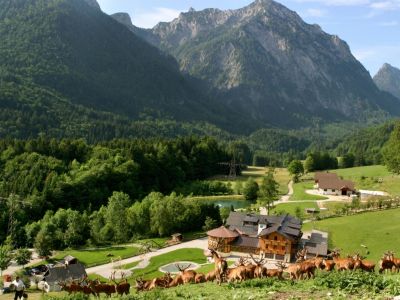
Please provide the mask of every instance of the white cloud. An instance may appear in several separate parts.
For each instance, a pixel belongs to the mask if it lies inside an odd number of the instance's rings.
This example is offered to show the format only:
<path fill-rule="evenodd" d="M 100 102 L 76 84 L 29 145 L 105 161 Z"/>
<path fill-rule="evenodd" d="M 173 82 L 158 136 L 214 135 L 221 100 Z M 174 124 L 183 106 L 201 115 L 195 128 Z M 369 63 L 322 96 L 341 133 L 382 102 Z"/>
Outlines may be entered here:
<path fill-rule="evenodd" d="M 154 27 L 157 23 L 162 22 L 166 22 L 171 21 L 176 18 L 178 17 L 181 12 L 181 11 L 173 9 L 161 7 L 157 7 L 150 11 L 142 13 L 134 14 L 133 15 L 133 24 L 136 26 L 144 28 L 150 28 Z"/>
<path fill-rule="evenodd" d="M 307 9 L 303 14 L 303 16 L 308 17 L 315 17 L 320 18 L 326 16 L 326 11 L 321 9 L 309 8 L 311 9 Z"/>

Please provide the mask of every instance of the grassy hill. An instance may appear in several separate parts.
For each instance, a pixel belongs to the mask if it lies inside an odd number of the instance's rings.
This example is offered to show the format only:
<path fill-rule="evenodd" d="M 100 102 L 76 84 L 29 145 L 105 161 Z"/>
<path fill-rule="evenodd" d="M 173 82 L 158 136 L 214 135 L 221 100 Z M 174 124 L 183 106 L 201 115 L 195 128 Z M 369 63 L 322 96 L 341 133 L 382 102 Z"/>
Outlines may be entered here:
<path fill-rule="evenodd" d="M 330 236 L 330 247 L 336 247 L 341 248 L 343 254 L 358 252 L 366 256 L 370 259 L 377 261 L 385 251 L 390 250 L 394 251 L 398 254 L 400 250 L 400 224 L 398 221 L 400 217 L 400 209 L 392 209 L 388 210 L 375 212 L 368 212 L 357 215 L 327 219 L 310 223 L 304 224 L 303 231 L 307 231 L 313 228 L 329 232 Z M 366 253 L 366 249 L 360 245 L 368 246 L 369 254 Z"/>

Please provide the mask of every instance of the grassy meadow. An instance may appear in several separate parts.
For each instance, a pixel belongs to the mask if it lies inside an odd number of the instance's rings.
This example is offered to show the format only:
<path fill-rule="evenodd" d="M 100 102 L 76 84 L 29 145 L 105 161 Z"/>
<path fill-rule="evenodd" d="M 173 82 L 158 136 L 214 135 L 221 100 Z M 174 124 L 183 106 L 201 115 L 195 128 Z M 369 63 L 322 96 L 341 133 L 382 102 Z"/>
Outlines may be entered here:
<path fill-rule="evenodd" d="M 360 252 L 362 255 L 366 255 L 368 258 L 376 261 L 380 258 L 384 251 L 393 250 L 399 257 L 400 251 L 400 209 L 391 209 L 377 212 L 367 212 L 360 214 L 351 216 L 332 218 L 305 224 L 303 226 L 303 231 L 311 230 L 313 225 L 315 229 L 329 232 L 330 242 L 330 248 L 334 247 L 341 248 L 343 255 L 350 253 Z M 369 250 L 369 254 L 367 254 L 365 249 L 361 245 L 367 246 Z"/>
<path fill-rule="evenodd" d="M 305 191 L 308 190 L 313 189 L 314 181 L 307 178 L 305 181 L 301 181 L 297 183 L 293 184 L 293 194 L 290 198 L 289 200 L 293 201 L 310 200 L 321 200 L 328 199 L 327 197 L 316 195 L 311 195 L 306 193 Z"/>

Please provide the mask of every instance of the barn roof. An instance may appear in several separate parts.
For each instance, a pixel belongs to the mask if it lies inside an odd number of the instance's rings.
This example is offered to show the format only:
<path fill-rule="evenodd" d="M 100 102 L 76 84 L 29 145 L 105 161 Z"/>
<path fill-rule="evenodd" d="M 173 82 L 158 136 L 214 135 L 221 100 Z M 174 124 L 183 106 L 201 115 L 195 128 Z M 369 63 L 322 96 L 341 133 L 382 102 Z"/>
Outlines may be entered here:
<path fill-rule="evenodd" d="M 352 181 L 346 180 L 342 180 L 338 178 L 332 178 L 324 178 L 319 180 L 318 187 L 322 189 L 334 189 L 338 190 L 347 189 L 353 191 L 354 189 L 354 184 Z"/>
<path fill-rule="evenodd" d="M 326 256 L 328 252 L 328 234 L 329 233 L 315 230 L 313 230 L 309 238 L 304 241 L 304 246 L 307 250 L 307 253 L 315 255 L 319 255 Z"/>
<path fill-rule="evenodd" d="M 336 173 L 322 172 L 315 172 L 314 178 L 316 182 L 317 182 L 322 179 L 331 178 L 338 178 L 337 174 Z"/>
<path fill-rule="evenodd" d="M 209 236 L 220 238 L 234 238 L 239 236 L 240 235 L 236 232 L 228 229 L 224 226 L 221 226 L 221 227 L 208 231 L 207 234 Z"/>
<path fill-rule="evenodd" d="M 80 279 L 85 276 L 86 276 L 86 272 L 84 266 L 80 263 L 78 261 L 78 263 L 67 265 L 58 266 L 51 268 L 48 270 L 48 274 L 45 276 L 46 282 L 51 283 L 70 280 L 71 279 Z"/>

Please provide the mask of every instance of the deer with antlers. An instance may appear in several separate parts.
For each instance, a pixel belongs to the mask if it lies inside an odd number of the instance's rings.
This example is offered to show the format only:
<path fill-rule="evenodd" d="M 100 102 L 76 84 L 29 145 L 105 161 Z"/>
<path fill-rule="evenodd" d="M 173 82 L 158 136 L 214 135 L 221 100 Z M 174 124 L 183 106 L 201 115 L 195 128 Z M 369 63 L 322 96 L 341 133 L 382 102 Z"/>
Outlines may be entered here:
<path fill-rule="evenodd" d="M 182 277 L 182 279 L 184 284 L 191 283 L 195 282 L 196 274 L 197 274 L 196 271 L 187 269 L 191 267 L 191 264 L 188 265 L 184 268 L 179 265 L 180 264 L 175 264 L 175 265 L 180 272 L 180 274 Z"/>
<path fill-rule="evenodd" d="M 336 270 L 340 271 L 349 270 L 353 270 L 354 266 L 354 261 L 353 257 L 349 256 L 346 258 L 341 258 L 340 255 L 340 249 L 334 249 L 333 251 L 332 249 L 332 254 L 333 260 L 335 264 Z"/>
<path fill-rule="evenodd" d="M 137 291 L 138 292 L 142 291 L 146 291 L 149 290 L 151 284 L 153 280 L 143 280 L 143 278 L 136 278 L 136 283 L 135 287 Z"/>
<path fill-rule="evenodd" d="M 121 296 L 125 294 L 128 295 L 130 291 L 130 285 L 125 277 L 126 274 L 123 272 L 121 272 L 121 280 L 123 281 L 118 282 L 116 281 L 115 276 L 116 271 L 115 271 L 111 274 L 110 278 L 113 283 L 114 281 L 115 287 L 115 291 L 116 289 L 117 294 Z"/>
<path fill-rule="evenodd" d="M 371 262 L 372 261 L 365 260 L 365 257 L 363 257 L 358 253 L 357 252 L 353 258 L 354 260 L 354 270 L 360 269 L 364 271 L 370 272 L 374 272 L 375 270 L 375 263 Z"/>
<path fill-rule="evenodd" d="M 282 262 L 278 262 L 275 264 L 277 267 L 277 269 L 268 269 L 266 273 L 266 276 L 269 277 L 275 277 L 281 280 L 283 280 L 283 271 L 288 267 Z"/>
<path fill-rule="evenodd" d="M 257 260 L 256 260 L 252 254 L 249 255 L 256 266 L 254 270 L 254 277 L 257 278 L 262 278 L 267 277 L 267 269 L 268 268 L 264 267 L 265 261 L 264 257 Z"/>
<path fill-rule="evenodd" d="M 217 245 L 214 249 L 210 248 L 209 249 L 210 253 L 213 258 L 215 266 L 214 270 L 215 272 L 215 276 L 218 284 L 220 285 L 222 282 L 226 274 L 228 267 L 226 260 L 221 257 L 220 256 L 215 249 L 218 249 L 218 248 L 223 240 L 219 240 Z"/>
<path fill-rule="evenodd" d="M 228 282 L 236 281 L 234 282 L 240 282 L 246 279 L 246 261 L 247 261 L 244 257 L 240 257 L 238 261 L 235 263 L 235 267 L 233 268 L 228 268 L 226 274 Z"/>

